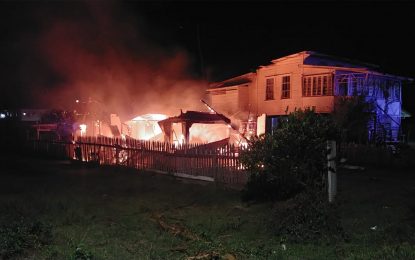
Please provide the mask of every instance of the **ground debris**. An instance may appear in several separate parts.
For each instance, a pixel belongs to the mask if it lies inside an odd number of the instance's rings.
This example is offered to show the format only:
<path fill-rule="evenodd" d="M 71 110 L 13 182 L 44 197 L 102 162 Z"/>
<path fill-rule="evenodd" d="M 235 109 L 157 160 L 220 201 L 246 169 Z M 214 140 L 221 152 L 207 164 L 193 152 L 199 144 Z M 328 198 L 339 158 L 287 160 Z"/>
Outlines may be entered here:
<path fill-rule="evenodd" d="M 208 253 L 202 252 L 194 256 L 190 256 L 185 259 L 188 260 L 202 260 L 221 259 L 218 253 L 214 252 Z"/>
<path fill-rule="evenodd" d="M 199 236 L 198 236 L 185 227 L 177 223 L 168 223 L 163 215 L 164 214 L 153 214 L 151 218 L 153 220 L 160 226 L 162 230 L 166 231 L 175 236 L 178 236 L 187 240 L 195 241 L 196 240 L 200 240 Z"/>
<path fill-rule="evenodd" d="M 229 253 L 225 254 L 222 258 L 224 260 L 236 260 L 236 259 L 235 255 Z"/>
<path fill-rule="evenodd" d="M 248 212 L 249 210 L 249 208 L 239 205 L 237 205 L 233 207 L 233 209 L 238 210 L 245 212 Z"/>
<path fill-rule="evenodd" d="M 170 251 L 182 252 L 186 252 L 187 251 L 187 247 L 182 245 L 183 246 L 177 246 L 173 248 L 170 249 Z"/>
<path fill-rule="evenodd" d="M 190 256 L 185 259 L 188 260 L 220 260 L 218 259 L 225 260 L 236 260 L 236 256 L 230 253 L 228 253 L 222 256 L 221 257 L 219 253 L 213 251 L 209 253 L 203 252 L 200 253 L 195 256 Z"/>
<path fill-rule="evenodd" d="M 339 165 L 340 168 L 342 168 L 350 170 L 357 170 L 361 171 L 365 170 L 365 167 L 354 165 L 345 164 L 343 165 Z"/>

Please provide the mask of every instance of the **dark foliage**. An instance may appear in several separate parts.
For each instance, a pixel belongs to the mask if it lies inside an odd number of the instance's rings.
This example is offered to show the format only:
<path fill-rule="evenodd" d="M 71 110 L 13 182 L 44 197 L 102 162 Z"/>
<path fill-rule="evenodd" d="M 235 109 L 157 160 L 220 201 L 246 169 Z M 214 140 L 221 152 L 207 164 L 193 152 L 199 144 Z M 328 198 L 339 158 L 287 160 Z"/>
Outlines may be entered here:
<path fill-rule="evenodd" d="M 319 242 L 334 243 L 338 241 L 343 241 L 348 239 L 342 227 L 339 214 L 337 209 L 337 205 L 328 203 L 327 196 L 324 192 L 304 192 L 293 198 L 284 202 L 277 203 L 274 209 L 274 215 L 272 221 L 272 228 L 275 233 L 289 242 Z"/>
<path fill-rule="evenodd" d="M 277 235 L 290 242 L 331 241 L 345 238 L 339 216 L 335 205 L 328 203 L 326 188 L 327 158 L 327 140 L 338 138 L 338 131 L 330 117 L 316 114 L 311 110 L 300 111 L 290 114 L 278 129 L 274 129 L 272 134 L 264 135 L 250 142 L 248 149 L 243 152 L 241 156 L 242 161 L 250 173 L 250 177 L 243 194 L 243 200 L 277 200 L 273 215 L 270 220 L 271 228 Z"/>
<path fill-rule="evenodd" d="M 241 161 L 250 173 L 250 179 L 247 184 L 243 194 L 243 199 L 248 200 L 281 200 L 289 198 L 302 191 L 307 190 L 316 190 L 320 191 L 325 185 L 324 175 L 327 163 L 326 158 L 326 140 L 336 138 L 336 129 L 333 123 L 329 117 L 317 114 L 313 111 L 308 109 L 304 111 L 300 110 L 290 114 L 286 121 L 282 122 L 279 128 L 274 129 L 272 133 L 264 135 L 250 141 L 248 148 L 241 153 Z"/>
<path fill-rule="evenodd" d="M 364 96 L 354 96 L 352 97 L 337 97 L 336 100 L 332 116 L 334 121 L 339 129 L 341 129 L 340 133 L 342 142 L 368 143 L 368 122 L 374 118 L 375 103 L 366 100 Z"/>
<path fill-rule="evenodd" d="M 41 122 L 45 124 L 57 124 L 57 133 L 59 136 L 61 140 L 70 141 L 71 141 L 72 137 L 73 129 L 73 124 L 74 124 L 76 120 L 75 115 L 73 112 L 62 110 L 52 110 L 47 113 L 44 114 L 41 119 Z"/>
<path fill-rule="evenodd" d="M 398 144 L 389 146 L 390 151 L 393 155 L 393 159 L 394 159 L 393 163 L 393 167 L 395 168 L 412 169 L 415 167 L 415 159 L 414 161 L 415 155 L 415 149 L 410 146 L 407 144 L 400 143 Z"/>
<path fill-rule="evenodd" d="M 285 179 L 277 178 L 272 174 L 252 174 L 242 194 L 242 200 L 245 201 L 253 200 L 262 201 L 267 201 L 284 200 L 290 198 L 304 189 L 303 185 L 297 182 L 293 177 L 289 175 L 285 176 Z"/>

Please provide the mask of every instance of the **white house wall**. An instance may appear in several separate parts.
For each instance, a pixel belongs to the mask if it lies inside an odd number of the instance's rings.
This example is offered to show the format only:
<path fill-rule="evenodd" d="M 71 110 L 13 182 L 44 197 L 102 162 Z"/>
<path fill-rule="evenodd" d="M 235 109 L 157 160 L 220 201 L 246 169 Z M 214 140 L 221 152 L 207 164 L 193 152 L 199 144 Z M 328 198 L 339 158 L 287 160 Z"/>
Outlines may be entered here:
<path fill-rule="evenodd" d="M 250 108 L 249 103 L 249 84 L 245 84 L 236 86 L 229 87 L 216 89 L 214 90 L 210 90 L 210 103 L 215 110 L 228 116 L 234 115 L 242 111 L 242 112 L 249 111 Z"/>
<path fill-rule="evenodd" d="M 303 76 L 322 74 L 329 74 L 333 73 L 333 69 L 323 68 L 313 68 L 302 66 L 302 56 L 289 60 L 285 60 L 269 66 L 258 69 L 257 74 L 258 89 L 250 92 L 254 92 L 256 99 L 257 114 L 278 115 L 283 115 L 292 112 L 296 109 L 314 108 L 318 113 L 327 113 L 332 112 L 334 104 L 334 96 L 325 96 L 303 97 L 302 94 L 302 86 Z M 281 98 L 282 84 L 282 76 L 290 76 L 290 98 L 284 99 Z M 266 90 L 266 78 L 274 77 L 274 100 L 265 100 Z"/>
<path fill-rule="evenodd" d="M 264 114 L 268 117 L 276 117 L 288 114 L 298 109 L 312 108 L 318 113 L 331 113 L 334 109 L 335 99 L 341 96 L 339 80 L 343 80 L 343 75 L 347 77 L 347 92 L 343 95 L 352 96 L 356 93 L 366 95 L 368 100 L 375 100 L 378 107 L 377 115 L 379 123 L 388 129 L 399 129 L 401 109 L 401 96 L 386 100 L 379 86 L 380 79 L 392 79 L 399 83 L 399 89 L 389 89 L 390 95 L 400 92 L 401 77 L 379 73 L 364 66 L 354 65 L 350 62 L 346 62 L 311 52 L 302 52 L 273 60 L 271 65 L 259 67 L 255 73 L 249 73 L 249 83 L 233 86 L 221 87 L 237 78 L 236 77 L 216 84 L 217 88 L 208 90 L 212 106 L 222 113 L 230 115 L 240 112 L 247 112 L 258 116 Z M 303 96 L 303 78 L 309 76 L 323 76 L 330 75 L 332 91 L 325 95 L 314 95 L 320 93 L 313 93 L 314 96 Z M 282 80 L 284 76 L 290 76 L 290 98 L 282 98 Z M 274 78 L 273 99 L 266 99 L 266 83 L 269 78 Z M 392 139 L 397 139 L 397 130 L 393 130 Z M 224 94 L 220 95 L 211 95 L 216 92 Z M 246 77 L 245 73 L 239 77 Z"/>
<path fill-rule="evenodd" d="M 231 115 L 237 112 L 238 108 L 239 98 L 238 91 L 236 87 L 232 88 L 222 90 L 222 94 L 215 94 L 211 95 L 211 104 L 214 109 L 221 113 L 223 113 L 227 115 Z"/>
<path fill-rule="evenodd" d="M 247 84 L 242 86 L 241 85 L 238 89 L 239 93 L 239 99 L 238 110 L 241 111 L 250 111 L 249 96 L 249 85 Z"/>

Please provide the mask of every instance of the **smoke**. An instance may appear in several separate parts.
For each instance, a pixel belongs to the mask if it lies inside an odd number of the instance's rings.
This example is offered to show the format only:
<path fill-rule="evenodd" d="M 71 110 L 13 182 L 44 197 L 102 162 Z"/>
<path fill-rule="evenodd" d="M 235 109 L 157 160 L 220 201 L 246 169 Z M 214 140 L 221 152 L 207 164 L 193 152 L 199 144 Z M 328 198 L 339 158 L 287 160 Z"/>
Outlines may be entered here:
<path fill-rule="evenodd" d="M 104 112 L 120 114 L 124 121 L 140 114 L 150 113 L 161 113 L 169 115 L 175 115 L 179 113 L 179 109 L 188 110 L 199 110 L 203 108 L 199 100 L 203 97 L 206 83 L 196 79 L 190 75 L 189 70 L 191 58 L 188 53 L 176 46 L 160 47 L 166 43 L 159 43 L 149 39 L 148 35 L 154 33 L 151 26 L 142 19 L 129 13 L 124 7 L 113 3 L 105 3 L 97 1 L 92 4 L 82 4 L 82 11 L 69 11 L 50 16 L 46 19 L 37 44 L 39 55 L 44 59 L 56 79 L 51 82 L 46 80 L 32 83 L 33 95 L 43 106 L 69 109 L 74 107 L 76 99 L 93 104 Z M 48 82 L 47 94 L 44 90 L 43 82 Z"/>

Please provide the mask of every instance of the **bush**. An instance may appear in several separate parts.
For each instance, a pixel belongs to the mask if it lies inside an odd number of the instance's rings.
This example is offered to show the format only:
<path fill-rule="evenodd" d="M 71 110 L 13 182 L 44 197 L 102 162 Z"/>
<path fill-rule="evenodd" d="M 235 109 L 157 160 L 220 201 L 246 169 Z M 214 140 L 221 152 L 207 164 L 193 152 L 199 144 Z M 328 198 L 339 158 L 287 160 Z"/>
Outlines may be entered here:
<path fill-rule="evenodd" d="M 335 242 L 342 240 L 348 240 L 342 226 L 336 204 L 330 204 L 327 200 L 327 195 L 323 192 L 318 193 L 314 192 L 305 192 L 283 203 L 276 204 L 274 210 L 274 215 L 272 221 L 272 228 L 275 234 L 290 242 L 319 242 L 323 241 L 328 243 Z"/>
<path fill-rule="evenodd" d="M 267 201 L 284 200 L 292 197 L 296 194 L 303 190 L 303 186 L 298 183 L 293 177 L 287 174 L 286 179 L 282 180 L 277 178 L 272 174 L 251 174 L 249 180 L 244 189 L 242 195 L 242 200 L 245 201 L 253 200 L 260 201 Z"/>
<path fill-rule="evenodd" d="M 272 133 L 261 136 L 250 141 L 247 149 L 241 152 L 241 161 L 244 165 L 250 174 L 250 178 L 243 192 L 243 199 L 248 200 L 281 200 L 289 198 L 305 190 L 322 190 L 325 185 L 326 157 L 326 141 L 337 137 L 337 131 L 332 121 L 329 117 L 317 114 L 312 110 L 307 109 L 306 111 L 299 110 L 292 113 L 281 123 L 279 128 L 274 129 Z"/>

